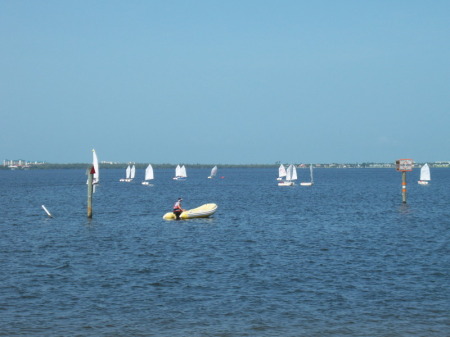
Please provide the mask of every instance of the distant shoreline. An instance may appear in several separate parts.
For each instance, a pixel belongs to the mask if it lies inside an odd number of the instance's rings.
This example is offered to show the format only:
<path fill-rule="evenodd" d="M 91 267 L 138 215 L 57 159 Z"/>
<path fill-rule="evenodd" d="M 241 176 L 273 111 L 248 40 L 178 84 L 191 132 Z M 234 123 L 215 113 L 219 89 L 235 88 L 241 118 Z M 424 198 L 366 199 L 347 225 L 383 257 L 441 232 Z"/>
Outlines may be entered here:
<path fill-rule="evenodd" d="M 41 163 L 39 164 L 32 164 L 27 167 L 17 167 L 16 170 L 55 169 L 88 169 L 92 164 L 88 163 L 68 163 L 64 164 L 46 163 Z M 338 168 L 342 169 L 351 168 L 390 168 L 395 169 L 395 163 L 372 163 L 346 164 L 330 163 L 328 164 L 312 164 L 314 168 Z M 183 163 L 190 168 L 210 168 L 217 165 L 221 168 L 278 168 L 281 163 L 269 164 L 191 164 Z M 129 163 L 100 163 L 101 169 L 124 169 Z M 428 162 L 429 166 L 433 168 L 450 168 L 450 162 Z M 177 164 L 151 164 L 156 169 L 169 169 L 174 168 Z M 148 163 L 134 163 L 137 169 L 144 169 L 147 167 Z M 297 168 L 309 168 L 309 164 L 296 164 Z M 413 168 L 419 168 L 425 163 L 415 163 Z M 7 170 L 12 170 L 9 166 L 0 166 L 0 169 Z"/>

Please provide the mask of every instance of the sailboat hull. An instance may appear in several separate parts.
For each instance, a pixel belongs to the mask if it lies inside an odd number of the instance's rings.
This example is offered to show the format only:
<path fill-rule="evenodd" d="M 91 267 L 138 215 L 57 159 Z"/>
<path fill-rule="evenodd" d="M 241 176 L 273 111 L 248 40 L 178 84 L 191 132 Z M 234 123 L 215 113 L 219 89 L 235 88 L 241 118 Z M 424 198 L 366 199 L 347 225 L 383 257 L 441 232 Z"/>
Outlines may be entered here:
<path fill-rule="evenodd" d="M 205 204 L 201 206 L 194 209 L 188 210 L 181 213 L 180 218 L 183 219 L 201 218 L 205 218 L 210 216 L 215 213 L 218 207 L 217 204 L 213 203 L 208 203 L 210 204 Z M 175 220 L 176 218 L 175 214 L 171 212 L 164 214 L 163 219 L 168 220 Z"/>
<path fill-rule="evenodd" d="M 418 184 L 423 185 L 428 185 L 428 181 L 419 180 L 418 183 Z"/>
<path fill-rule="evenodd" d="M 294 182 L 291 182 L 286 181 L 278 183 L 278 186 L 294 186 Z"/>
<path fill-rule="evenodd" d="M 301 182 L 300 185 L 303 186 L 311 186 L 314 184 L 311 182 Z"/>

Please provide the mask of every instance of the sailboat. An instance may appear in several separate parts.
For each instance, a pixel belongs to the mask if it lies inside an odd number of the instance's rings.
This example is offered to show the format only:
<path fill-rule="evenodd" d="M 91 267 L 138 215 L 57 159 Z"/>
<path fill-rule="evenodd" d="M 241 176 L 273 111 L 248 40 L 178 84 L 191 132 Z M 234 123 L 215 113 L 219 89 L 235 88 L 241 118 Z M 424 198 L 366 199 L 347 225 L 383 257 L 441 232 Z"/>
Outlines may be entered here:
<path fill-rule="evenodd" d="M 135 177 L 135 173 L 136 169 L 134 164 L 131 168 L 130 177 L 129 181 L 127 182 L 131 182 Z"/>
<path fill-rule="evenodd" d="M 185 179 L 187 178 L 187 174 L 185 165 L 183 165 L 180 170 L 180 177 L 181 179 Z"/>
<path fill-rule="evenodd" d="M 310 182 L 301 182 L 300 186 L 312 186 L 314 184 L 313 179 L 313 166 L 314 165 L 310 164 Z"/>
<path fill-rule="evenodd" d="M 430 174 L 430 170 L 428 165 L 427 163 L 423 165 L 420 172 L 420 179 L 418 182 L 419 184 L 424 185 L 428 185 L 428 183 L 431 179 Z"/>
<path fill-rule="evenodd" d="M 277 179 L 278 180 L 283 180 L 284 177 L 286 177 L 286 169 L 282 163 L 279 168 L 279 175 Z"/>
<path fill-rule="evenodd" d="M 97 155 L 95 151 L 95 149 L 93 149 L 93 164 L 95 172 L 93 176 L 93 184 L 98 184 L 99 182 L 99 163 Z"/>
<path fill-rule="evenodd" d="M 126 169 L 126 174 L 125 178 L 121 178 L 119 181 L 123 182 L 127 182 L 130 178 L 131 172 L 131 167 L 129 164 Z"/>
<path fill-rule="evenodd" d="M 93 161 L 92 165 L 94 168 L 95 173 L 93 175 L 93 180 L 92 182 L 94 185 L 99 183 L 99 163 L 97 155 L 94 148 L 93 150 L 92 148 L 93 156 Z M 95 193 L 95 188 L 94 191 Z"/>
<path fill-rule="evenodd" d="M 187 177 L 186 169 L 184 165 L 180 167 L 178 164 L 175 170 L 175 177 L 172 179 L 177 180 L 185 180 Z"/>
<path fill-rule="evenodd" d="M 297 172 L 295 166 L 292 164 L 290 164 L 287 169 L 286 172 L 286 180 L 278 183 L 278 186 L 291 186 L 295 185 L 294 181 L 297 180 Z"/>
<path fill-rule="evenodd" d="M 132 165 L 128 165 L 126 169 L 126 177 L 119 180 L 122 182 L 130 182 L 134 179 L 135 175 L 135 165 L 131 166 Z"/>
<path fill-rule="evenodd" d="M 152 185 L 149 182 L 149 180 L 153 180 L 154 178 L 154 174 L 153 169 L 151 164 L 149 164 L 146 169 L 145 172 L 145 181 L 142 182 L 142 185 Z"/>
<path fill-rule="evenodd" d="M 214 166 L 211 171 L 211 173 L 209 177 L 208 175 L 208 179 L 211 179 L 215 177 L 217 173 L 218 169 L 218 167 L 216 166 Z"/>
<path fill-rule="evenodd" d="M 179 178 L 180 176 L 181 171 L 180 173 L 181 168 L 180 165 L 177 165 L 175 169 L 175 178 L 174 176 L 173 180 L 178 180 L 178 176 Z"/>

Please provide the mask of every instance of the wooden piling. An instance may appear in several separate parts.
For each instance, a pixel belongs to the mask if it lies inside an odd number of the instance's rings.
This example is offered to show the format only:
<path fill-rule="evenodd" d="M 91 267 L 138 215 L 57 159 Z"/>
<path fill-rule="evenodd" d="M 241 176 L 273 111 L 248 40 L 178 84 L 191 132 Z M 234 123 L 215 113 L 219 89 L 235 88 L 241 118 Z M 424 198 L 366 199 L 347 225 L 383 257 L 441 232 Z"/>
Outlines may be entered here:
<path fill-rule="evenodd" d="M 413 165 L 413 160 L 411 159 L 398 159 L 400 160 L 396 160 L 396 170 L 402 172 L 402 202 L 406 204 L 406 172 L 408 171 L 412 171 Z"/>
<path fill-rule="evenodd" d="M 406 171 L 403 171 L 402 174 L 402 202 L 405 203 L 406 203 L 406 196 L 407 192 L 406 185 Z"/>
<path fill-rule="evenodd" d="M 88 187 L 87 206 L 87 216 L 88 218 L 92 218 L 92 205 L 93 185 L 93 175 L 95 172 L 94 167 L 92 166 L 88 173 Z"/>

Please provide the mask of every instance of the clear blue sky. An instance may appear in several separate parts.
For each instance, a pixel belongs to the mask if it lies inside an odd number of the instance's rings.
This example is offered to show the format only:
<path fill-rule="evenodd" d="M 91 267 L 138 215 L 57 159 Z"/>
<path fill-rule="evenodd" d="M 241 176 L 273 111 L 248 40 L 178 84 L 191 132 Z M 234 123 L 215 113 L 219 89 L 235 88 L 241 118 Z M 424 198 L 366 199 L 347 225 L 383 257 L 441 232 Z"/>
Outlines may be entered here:
<path fill-rule="evenodd" d="M 223 0 L 185 1 L 42 1 L 0 0 L 0 159 L 23 159 L 62 163 L 90 162 L 92 148 L 96 149 L 100 160 L 127 162 L 172 163 L 262 163 L 390 162 L 400 158 L 413 158 L 416 162 L 450 160 L 450 1 L 382 1 Z"/>

